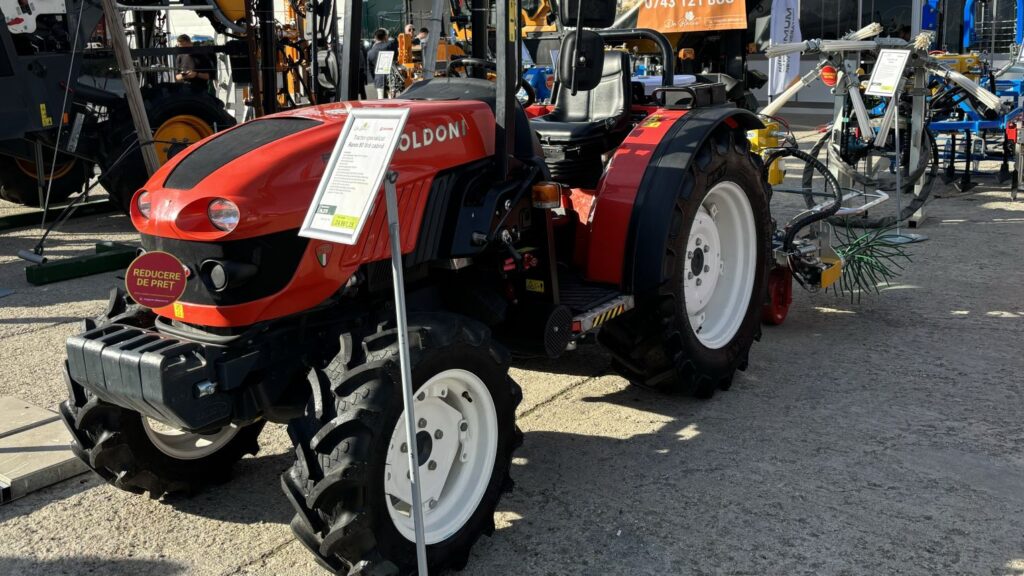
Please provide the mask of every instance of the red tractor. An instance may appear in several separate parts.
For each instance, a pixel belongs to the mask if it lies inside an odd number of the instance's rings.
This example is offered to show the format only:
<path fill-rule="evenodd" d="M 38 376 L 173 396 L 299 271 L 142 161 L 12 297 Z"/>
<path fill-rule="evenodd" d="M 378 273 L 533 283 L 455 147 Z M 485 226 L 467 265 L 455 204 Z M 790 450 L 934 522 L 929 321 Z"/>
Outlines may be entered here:
<path fill-rule="evenodd" d="M 345 42 L 343 91 L 352 101 L 266 116 L 213 135 L 170 159 L 134 197 L 130 212 L 145 251 L 164 251 L 179 260 L 188 279 L 183 294 L 174 304 L 150 310 L 115 292 L 107 312 L 67 342 L 69 398 L 61 414 L 75 437 L 74 450 L 92 469 L 119 488 L 156 497 L 172 492 L 191 492 L 227 478 L 234 461 L 258 450 L 257 438 L 265 422 L 287 423 L 297 461 L 282 477 L 284 492 L 296 510 L 292 529 L 325 567 L 342 574 L 408 574 L 416 567 L 412 521 L 385 210 L 381 196 L 356 246 L 309 240 L 297 234 L 349 110 L 360 107 L 409 108 L 408 122 L 390 167 L 397 178 L 428 557 L 431 569 L 461 568 L 478 536 L 494 531 L 494 511 L 502 493 L 510 488 L 511 453 L 523 441 L 514 417 L 523 392 L 508 375 L 510 349 L 533 349 L 555 357 L 595 334 L 624 378 L 647 387 L 705 397 L 728 387 L 759 335 L 771 250 L 770 192 L 759 157 L 751 153 L 745 131 L 763 127 L 754 114 L 727 104 L 722 84 L 672 87 L 673 48 L 661 41 L 666 85 L 649 98 L 632 85 L 629 54 L 605 47 L 629 34 L 656 41 L 661 34 L 647 30 L 596 32 L 612 23 L 616 1 L 561 2 L 560 19 L 573 29 L 562 41 L 556 104 L 526 111 L 515 98 L 519 33 L 508 30 L 510 3 L 496 2 L 499 49 L 490 63 L 484 42 L 461 68 L 497 71 L 495 83 L 466 73 L 416 83 L 399 100 L 357 101 L 358 42 Z M 357 37 L 362 2 L 346 2 L 347 38 Z M 475 0 L 473 14 L 487 18 L 487 1 Z"/>

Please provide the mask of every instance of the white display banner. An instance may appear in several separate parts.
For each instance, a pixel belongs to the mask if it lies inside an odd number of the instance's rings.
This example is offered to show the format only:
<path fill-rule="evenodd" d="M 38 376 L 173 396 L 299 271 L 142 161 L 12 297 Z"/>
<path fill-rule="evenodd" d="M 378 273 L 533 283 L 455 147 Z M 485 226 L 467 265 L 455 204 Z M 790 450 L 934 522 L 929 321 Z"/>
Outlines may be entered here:
<path fill-rule="evenodd" d="M 780 44 L 802 42 L 802 37 L 799 22 L 800 0 L 773 0 L 771 9 L 770 22 L 770 44 Z M 800 70 L 800 53 L 792 53 L 784 56 L 769 59 L 769 76 L 768 93 L 770 97 L 782 93 L 799 74 Z"/>
<path fill-rule="evenodd" d="M 354 108 L 350 112 L 336 144 L 299 232 L 300 236 L 351 245 L 356 244 L 373 207 L 394 152 L 397 147 L 409 113 L 409 108 L 396 109 Z"/>

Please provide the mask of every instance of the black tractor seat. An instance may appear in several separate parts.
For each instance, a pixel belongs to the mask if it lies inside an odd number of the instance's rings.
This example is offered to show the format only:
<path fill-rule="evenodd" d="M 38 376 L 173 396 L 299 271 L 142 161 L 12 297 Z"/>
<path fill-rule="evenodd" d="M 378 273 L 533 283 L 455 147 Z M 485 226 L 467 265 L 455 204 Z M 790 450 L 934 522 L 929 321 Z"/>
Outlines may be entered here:
<path fill-rule="evenodd" d="M 484 102 L 495 114 L 496 104 L 496 83 L 487 80 L 474 78 L 449 77 L 428 79 L 413 84 L 398 97 L 402 99 L 435 101 L 472 100 Z M 512 156 L 524 160 L 542 159 L 544 155 L 536 136 L 531 130 L 529 121 L 519 102 L 514 103 L 515 148 Z"/>
<path fill-rule="evenodd" d="M 554 108 L 549 114 L 532 119 L 530 125 L 540 138 L 546 159 L 554 179 L 567 185 L 587 188 L 595 185 L 603 170 L 602 154 L 618 146 L 631 129 L 630 114 L 632 91 L 629 55 L 624 52 L 613 50 L 605 53 L 601 81 L 593 90 L 578 90 L 574 96 L 568 85 L 568 79 L 564 79 L 557 90 Z"/>

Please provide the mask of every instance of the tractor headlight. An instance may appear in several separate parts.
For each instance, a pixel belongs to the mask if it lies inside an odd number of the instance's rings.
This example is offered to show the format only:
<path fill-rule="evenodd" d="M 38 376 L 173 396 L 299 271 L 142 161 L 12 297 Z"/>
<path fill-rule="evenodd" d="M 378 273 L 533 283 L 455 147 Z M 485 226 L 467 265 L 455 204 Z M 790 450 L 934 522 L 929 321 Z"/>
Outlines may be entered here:
<path fill-rule="evenodd" d="M 210 222 L 218 229 L 223 231 L 230 232 L 237 226 L 240 218 L 240 213 L 236 204 L 227 199 L 220 198 L 212 200 L 208 207 L 208 214 Z"/>
<path fill-rule="evenodd" d="M 150 217 L 151 209 L 150 193 L 147 191 L 142 191 L 138 196 L 136 202 L 137 207 L 142 216 L 147 219 Z"/>

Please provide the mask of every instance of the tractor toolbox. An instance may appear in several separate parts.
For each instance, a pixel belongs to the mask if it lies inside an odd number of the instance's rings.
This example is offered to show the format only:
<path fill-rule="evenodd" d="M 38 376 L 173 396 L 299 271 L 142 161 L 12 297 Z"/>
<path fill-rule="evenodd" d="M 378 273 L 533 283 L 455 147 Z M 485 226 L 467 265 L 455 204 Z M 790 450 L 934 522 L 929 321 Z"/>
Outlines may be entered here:
<path fill-rule="evenodd" d="M 235 415 L 235 395 L 229 392 L 242 386 L 243 381 L 261 364 L 261 347 L 236 350 L 179 339 L 148 329 L 114 323 L 88 330 L 67 340 L 67 372 L 71 380 L 106 402 L 132 408 L 140 413 L 184 430 L 199 431 L 214 429 L 231 423 Z"/>

